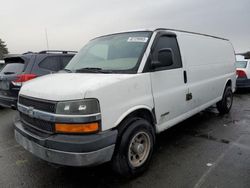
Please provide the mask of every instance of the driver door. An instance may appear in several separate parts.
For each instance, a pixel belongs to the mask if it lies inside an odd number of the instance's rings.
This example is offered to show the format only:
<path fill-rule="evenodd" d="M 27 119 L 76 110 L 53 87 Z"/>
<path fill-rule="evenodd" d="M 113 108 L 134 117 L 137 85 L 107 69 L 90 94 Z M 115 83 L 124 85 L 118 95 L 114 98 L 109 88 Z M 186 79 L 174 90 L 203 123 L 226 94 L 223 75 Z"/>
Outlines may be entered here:
<path fill-rule="evenodd" d="M 152 63 L 153 67 L 153 62 L 160 63 L 163 65 L 155 67 L 151 71 L 151 79 L 152 89 L 154 101 L 157 124 L 160 130 L 165 129 L 180 121 L 182 115 L 187 112 L 188 107 L 187 104 L 188 102 L 186 97 L 188 92 L 188 88 L 186 82 L 186 73 L 182 63 L 180 52 L 176 37 L 175 35 L 163 35 L 157 37 L 154 45 L 153 46 L 152 59 Z M 167 48 L 168 54 L 161 54 L 164 50 L 165 52 Z M 171 56 L 169 56 L 169 51 L 171 52 Z M 172 62 L 167 62 L 171 60 L 170 57 Z"/>

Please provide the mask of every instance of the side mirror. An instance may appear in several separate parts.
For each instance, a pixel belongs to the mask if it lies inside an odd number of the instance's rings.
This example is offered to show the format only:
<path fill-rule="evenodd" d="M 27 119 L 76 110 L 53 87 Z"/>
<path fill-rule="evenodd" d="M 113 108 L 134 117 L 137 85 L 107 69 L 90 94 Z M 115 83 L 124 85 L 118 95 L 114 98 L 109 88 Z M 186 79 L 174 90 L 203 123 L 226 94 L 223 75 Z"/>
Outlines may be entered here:
<path fill-rule="evenodd" d="M 173 54 L 172 49 L 168 48 L 162 48 L 164 49 L 160 49 L 156 55 L 157 57 L 156 56 L 156 61 L 152 61 L 152 67 L 155 68 L 165 67 L 173 65 Z"/>

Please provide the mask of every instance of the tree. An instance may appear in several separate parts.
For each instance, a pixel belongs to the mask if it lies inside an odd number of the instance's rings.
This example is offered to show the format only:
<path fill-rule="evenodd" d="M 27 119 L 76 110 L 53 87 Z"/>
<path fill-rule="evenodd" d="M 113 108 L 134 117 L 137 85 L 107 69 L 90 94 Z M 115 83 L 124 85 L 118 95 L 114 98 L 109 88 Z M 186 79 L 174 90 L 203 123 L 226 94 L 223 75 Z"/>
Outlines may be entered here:
<path fill-rule="evenodd" d="M 0 38 L 0 59 L 1 61 L 4 57 L 4 55 L 9 53 L 8 50 L 7 46 L 4 41 L 3 42 Z"/>

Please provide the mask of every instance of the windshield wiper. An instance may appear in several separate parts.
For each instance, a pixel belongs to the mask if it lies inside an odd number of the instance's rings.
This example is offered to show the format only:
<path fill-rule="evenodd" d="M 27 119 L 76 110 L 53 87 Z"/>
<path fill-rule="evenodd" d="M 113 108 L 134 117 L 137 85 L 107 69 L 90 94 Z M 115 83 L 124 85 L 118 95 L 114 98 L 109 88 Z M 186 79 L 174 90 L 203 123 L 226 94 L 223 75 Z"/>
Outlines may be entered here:
<path fill-rule="evenodd" d="M 73 71 L 69 69 L 64 69 L 61 71 L 69 72 L 67 73 L 72 73 Z"/>
<path fill-rule="evenodd" d="M 84 67 L 86 68 L 83 68 L 75 70 L 75 72 L 83 73 L 87 72 L 92 73 L 111 73 L 114 71 L 110 70 L 104 70 L 101 68 L 88 67 Z"/>

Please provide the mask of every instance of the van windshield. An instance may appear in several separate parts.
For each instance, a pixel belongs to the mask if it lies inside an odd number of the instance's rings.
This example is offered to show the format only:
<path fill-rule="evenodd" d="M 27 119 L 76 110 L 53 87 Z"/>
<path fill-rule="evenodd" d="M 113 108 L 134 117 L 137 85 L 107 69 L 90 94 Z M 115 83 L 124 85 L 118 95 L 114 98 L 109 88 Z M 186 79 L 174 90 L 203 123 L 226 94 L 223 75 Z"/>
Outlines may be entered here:
<path fill-rule="evenodd" d="M 79 52 L 69 63 L 65 69 L 70 70 L 74 72 L 88 72 L 111 73 L 136 73 L 139 66 L 139 63 L 144 53 L 150 38 L 152 32 L 130 32 L 128 33 L 123 33 L 105 36 L 91 40 L 86 46 L 82 48 Z"/>
<path fill-rule="evenodd" d="M 237 61 L 236 64 L 236 68 L 246 68 L 247 64 L 247 61 Z"/>

